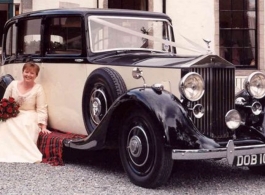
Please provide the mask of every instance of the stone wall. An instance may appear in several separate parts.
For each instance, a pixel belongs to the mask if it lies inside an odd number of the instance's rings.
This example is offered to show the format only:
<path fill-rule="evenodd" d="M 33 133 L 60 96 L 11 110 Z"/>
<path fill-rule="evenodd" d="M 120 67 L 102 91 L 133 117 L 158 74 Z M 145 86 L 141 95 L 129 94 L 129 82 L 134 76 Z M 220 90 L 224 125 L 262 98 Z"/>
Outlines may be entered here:
<path fill-rule="evenodd" d="M 32 11 L 32 0 L 21 0 L 21 13 L 24 13 Z"/>

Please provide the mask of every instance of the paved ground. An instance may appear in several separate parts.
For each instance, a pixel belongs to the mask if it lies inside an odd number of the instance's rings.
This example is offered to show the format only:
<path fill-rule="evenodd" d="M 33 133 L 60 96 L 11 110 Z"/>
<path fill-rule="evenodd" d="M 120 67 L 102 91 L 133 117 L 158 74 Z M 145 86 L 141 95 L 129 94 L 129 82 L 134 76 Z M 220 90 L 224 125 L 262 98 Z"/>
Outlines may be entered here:
<path fill-rule="evenodd" d="M 193 194 L 208 195 L 214 194 L 221 195 L 261 195 L 265 194 L 265 177 L 253 174 L 246 168 L 229 167 L 224 160 L 215 162 L 211 160 L 201 161 L 186 161 L 175 163 L 171 176 L 166 185 L 156 189 L 146 189 L 133 185 L 129 180 L 123 170 L 120 163 L 118 153 L 107 151 L 86 153 L 82 152 L 73 153 L 68 151 L 65 156 L 65 166 L 58 166 L 54 167 L 46 164 L 32 164 L 10 163 L 0 163 L 0 194 L 61 194 L 82 195 L 86 194 L 91 195 L 139 195 L 146 194 L 159 195 L 163 194 L 170 195 L 184 194 L 195 195 Z"/>

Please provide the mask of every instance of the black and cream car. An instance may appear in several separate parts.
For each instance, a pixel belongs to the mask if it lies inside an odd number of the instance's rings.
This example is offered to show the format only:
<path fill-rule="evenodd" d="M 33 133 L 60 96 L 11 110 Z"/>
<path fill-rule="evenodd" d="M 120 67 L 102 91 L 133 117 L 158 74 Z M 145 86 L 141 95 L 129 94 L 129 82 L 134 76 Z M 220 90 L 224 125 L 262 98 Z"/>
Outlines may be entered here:
<path fill-rule="evenodd" d="M 174 40 L 174 36 L 171 19 L 166 14 L 139 11 L 121 10 L 108 10 L 80 8 L 76 9 L 60 9 L 37 11 L 20 15 L 8 20 L 4 28 L 1 73 L 1 85 L 0 94 L 3 95 L 6 87 L 12 80 L 21 78 L 21 70 L 24 63 L 29 60 L 33 61 L 40 65 L 41 69 L 38 82 L 42 84 L 46 93 L 49 109 L 49 127 L 63 131 L 85 135 L 85 138 L 64 143 L 66 147 L 84 150 L 99 150 L 113 146 L 119 149 L 121 161 L 125 171 L 130 179 L 134 184 L 148 188 L 152 188 L 162 185 L 170 176 L 174 160 L 218 159 L 227 158 L 229 164 L 236 166 L 248 166 L 252 171 L 265 172 L 265 122 L 264 118 L 265 92 L 265 75 L 260 72 L 253 72 L 246 80 L 244 89 L 235 94 L 235 66 L 218 56 L 207 53 L 196 56 L 185 56 L 177 54 L 177 44 Z"/>

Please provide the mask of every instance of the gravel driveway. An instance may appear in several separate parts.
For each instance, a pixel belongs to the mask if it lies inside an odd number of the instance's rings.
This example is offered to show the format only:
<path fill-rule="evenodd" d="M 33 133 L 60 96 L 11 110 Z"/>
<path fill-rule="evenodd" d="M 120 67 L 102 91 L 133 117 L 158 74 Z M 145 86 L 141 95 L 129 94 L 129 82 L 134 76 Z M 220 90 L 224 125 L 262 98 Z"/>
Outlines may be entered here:
<path fill-rule="evenodd" d="M 64 194 L 79 195 L 83 194 L 94 195 L 146 195 L 150 194 L 155 195 L 159 195 L 163 194 L 170 195 L 196 194 L 205 195 L 215 194 L 232 195 L 260 195 L 265 194 L 265 177 L 251 173 L 247 168 L 241 168 L 231 167 L 227 165 L 225 160 L 219 161 L 205 160 L 207 161 L 184 161 L 175 163 L 171 176 L 166 185 L 156 189 L 145 189 L 132 184 L 122 169 L 117 151 L 102 151 L 92 152 L 74 151 L 70 150 L 65 152 L 65 166 L 52 166 L 45 164 L 1 163 L 0 178 L 0 194 Z"/>

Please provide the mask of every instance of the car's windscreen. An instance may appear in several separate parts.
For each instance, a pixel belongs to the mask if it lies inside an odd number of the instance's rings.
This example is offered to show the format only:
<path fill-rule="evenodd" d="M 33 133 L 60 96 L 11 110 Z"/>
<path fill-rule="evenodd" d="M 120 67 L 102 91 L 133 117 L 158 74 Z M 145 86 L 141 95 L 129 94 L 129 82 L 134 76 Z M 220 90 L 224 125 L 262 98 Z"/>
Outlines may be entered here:
<path fill-rule="evenodd" d="M 169 52 L 173 49 L 168 45 L 167 46 L 167 41 L 171 41 L 171 34 L 170 32 L 171 28 L 166 20 L 161 20 L 146 18 L 140 18 L 104 17 L 91 16 L 89 19 L 90 45 L 93 52 L 100 52 L 110 50 L 122 50 L 126 49 L 133 50 L 148 50 L 165 52 Z"/>

